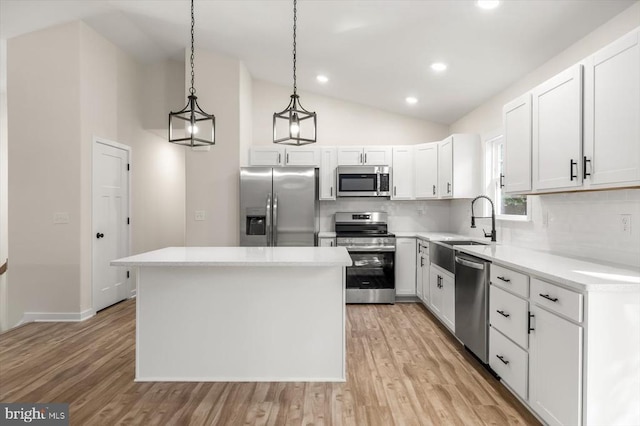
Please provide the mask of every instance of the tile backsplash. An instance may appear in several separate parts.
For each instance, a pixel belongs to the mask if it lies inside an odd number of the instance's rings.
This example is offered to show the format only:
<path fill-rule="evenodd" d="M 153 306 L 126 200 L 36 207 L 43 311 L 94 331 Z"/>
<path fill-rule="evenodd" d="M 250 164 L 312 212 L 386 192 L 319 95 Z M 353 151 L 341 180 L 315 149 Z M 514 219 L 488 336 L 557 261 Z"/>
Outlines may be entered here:
<path fill-rule="evenodd" d="M 498 242 L 539 250 L 549 251 L 554 253 L 635 267 L 640 267 L 640 189 L 616 190 L 592 192 L 580 192 L 534 196 L 529 196 L 529 204 L 531 208 L 531 221 L 525 222 L 497 221 L 497 230 Z M 482 228 L 490 229 L 490 219 L 479 219 L 477 223 L 478 229 L 470 229 L 470 200 L 455 200 L 451 202 L 451 214 L 450 231 L 476 237 L 482 237 Z M 623 230 L 623 215 L 629 222 L 630 230 Z"/>
<path fill-rule="evenodd" d="M 449 216 L 451 209 L 451 200 L 433 201 L 395 201 L 378 198 L 347 198 L 334 201 L 320 201 L 320 232 L 334 231 L 334 212 L 377 211 L 388 212 L 389 228 L 391 232 L 412 231 L 440 231 L 449 227 Z"/>

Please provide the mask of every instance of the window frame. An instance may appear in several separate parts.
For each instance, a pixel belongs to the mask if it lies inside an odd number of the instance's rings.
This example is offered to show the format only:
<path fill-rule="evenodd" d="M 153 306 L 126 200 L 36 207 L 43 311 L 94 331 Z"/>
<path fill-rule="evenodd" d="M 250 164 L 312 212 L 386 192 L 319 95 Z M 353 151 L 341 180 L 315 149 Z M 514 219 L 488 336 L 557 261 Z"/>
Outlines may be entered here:
<path fill-rule="evenodd" d="M 484 166 L 483 168 L 484 172 L 483 176 L 485 193 L 494 201 L 496 210 L 496 220 L 502 221 L 523 222 L 530 222 L 532 217 L 532 205 L 530 197 L 526 194 L 526 215 L 499 214 L 500 206 L 505 193 L 499 189 L 499 181 L 500 175 L 497 145 L 504 145 L 504 138 L 502 130 L 498 129 L 483 135 Z M 486 205 L 483 209 L 483 214 L 489 216 L 491 215 L 489 203 L 485 203 Z"/>

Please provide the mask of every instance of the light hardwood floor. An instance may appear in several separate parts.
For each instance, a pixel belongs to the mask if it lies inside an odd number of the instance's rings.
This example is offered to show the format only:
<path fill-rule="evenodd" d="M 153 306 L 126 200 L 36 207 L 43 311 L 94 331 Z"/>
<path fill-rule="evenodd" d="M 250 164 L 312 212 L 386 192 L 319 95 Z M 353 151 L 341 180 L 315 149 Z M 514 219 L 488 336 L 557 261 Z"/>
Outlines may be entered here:
<path fill-rule="evenodd" d="M 0 402 L 69 402 L 71 425 L 133 424 L 152 425 L 385 425 L 478 425 L 539 424 L 535 418 L 452 338 L 421 305 L 410 303 L 391 305 L 347 305 L 347 382 L 340 383 L 134 383 L 135 300 L 129 300 L 102 311 L 96 317 L 81 323 L 39 323 L 29 324 L 0 335 Z"/>

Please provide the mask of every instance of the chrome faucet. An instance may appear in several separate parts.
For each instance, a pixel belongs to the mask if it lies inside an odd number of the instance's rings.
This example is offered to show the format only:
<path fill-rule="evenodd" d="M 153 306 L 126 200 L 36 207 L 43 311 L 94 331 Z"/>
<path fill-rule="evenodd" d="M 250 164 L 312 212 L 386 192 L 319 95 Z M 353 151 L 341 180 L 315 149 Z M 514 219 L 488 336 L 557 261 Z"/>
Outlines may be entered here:
<path fill-rule="evenodd" d="M 483 198 L 489 201 L 491 205 L 491 222 L 492 228 L 490 233 L 486 233 L 483 228 L 484 236 L 488 238 L 490 237 L 492 242 L 497 242 L 496 236 L 495 219 L 495 214 L 494 203 L 489 197 L 484 195 L 480 195 L 472 200 L 471 205 L 471 228 L 476 228 L 475 221 L 476 218 L 489 218 L 487 217 L 478 217 L 474 216 L 474 203 L 479 199 Z"/>

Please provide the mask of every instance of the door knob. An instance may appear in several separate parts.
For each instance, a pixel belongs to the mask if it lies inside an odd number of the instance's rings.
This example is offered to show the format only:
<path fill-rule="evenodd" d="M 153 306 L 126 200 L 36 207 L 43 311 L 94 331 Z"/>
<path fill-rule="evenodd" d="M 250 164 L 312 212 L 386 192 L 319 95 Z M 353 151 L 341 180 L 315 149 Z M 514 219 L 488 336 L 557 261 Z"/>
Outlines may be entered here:
<path fill-rule="evenodd" d="M 96 236 L 97 239 L 103 238 L 104 236 L 104 234 L 102 233 L 97 233 Z"/>

